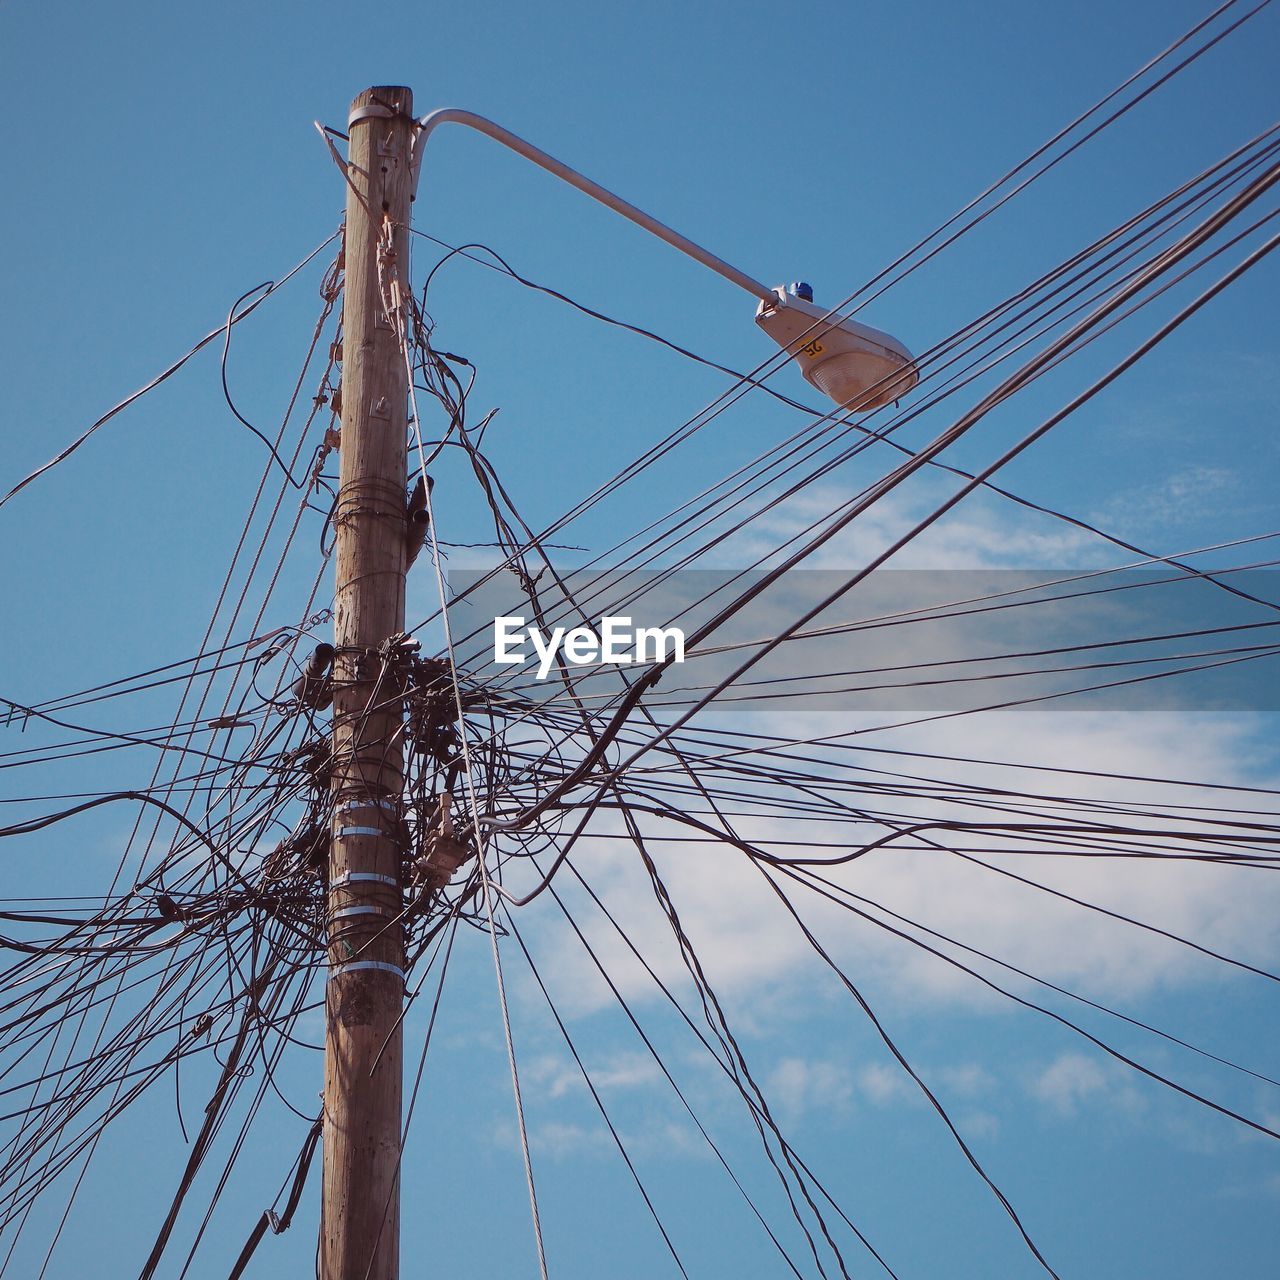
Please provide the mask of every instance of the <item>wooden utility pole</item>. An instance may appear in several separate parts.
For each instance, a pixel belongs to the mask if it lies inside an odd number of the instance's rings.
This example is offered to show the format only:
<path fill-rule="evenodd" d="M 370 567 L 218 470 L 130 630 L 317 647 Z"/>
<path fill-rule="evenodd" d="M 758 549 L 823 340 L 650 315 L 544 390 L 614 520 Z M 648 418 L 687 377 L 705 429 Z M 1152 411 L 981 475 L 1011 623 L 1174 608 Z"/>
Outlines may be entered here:
<path fill-rule="evenodd" d="M 406 87 L 366 89 L 352 103 L 345 232 L 340 489 L 335 513 L 336 561 L 332 784 L 335 809 L 330 850 L 324 1116 L 324 1177 L 320 1252 L 320 1280 L 397 1280 L 399 1269 L 399 1169 L 401 1138 L 403 964 L 400 802 L 403 780 L 403 691 L 388 643 L 401 635 L 405 625 L 407 380 L 404 359 L 386 301 L 408 263 L 412 94 Z"/>

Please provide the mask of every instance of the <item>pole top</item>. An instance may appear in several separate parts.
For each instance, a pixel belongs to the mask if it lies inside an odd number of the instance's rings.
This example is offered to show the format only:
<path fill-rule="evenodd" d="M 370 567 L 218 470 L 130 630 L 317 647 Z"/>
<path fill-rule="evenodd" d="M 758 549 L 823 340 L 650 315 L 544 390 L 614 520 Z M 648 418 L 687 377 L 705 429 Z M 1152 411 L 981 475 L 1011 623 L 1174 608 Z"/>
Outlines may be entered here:
<path fill-rule="evenodd" d="M 360 92 L 352 102 L 348 119 L 348 127 L 366 119 L 403 117 L 413 120 L 412 90 L 404 86 L 375 86 Z"/>

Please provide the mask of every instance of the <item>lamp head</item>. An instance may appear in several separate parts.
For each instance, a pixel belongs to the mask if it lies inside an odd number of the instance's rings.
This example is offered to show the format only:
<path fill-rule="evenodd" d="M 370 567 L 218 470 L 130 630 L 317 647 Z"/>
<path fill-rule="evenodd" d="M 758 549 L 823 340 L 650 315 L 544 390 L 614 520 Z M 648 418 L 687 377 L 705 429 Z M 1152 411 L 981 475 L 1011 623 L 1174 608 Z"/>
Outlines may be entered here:
<path fill-rule="evenodd" d="M 805 379 L 842 408 L 866 412 L 896 400 L 913 388 L 919 377 L 910 352 L 892 336 L 853 320 L 827 316 L 827 310 L 812 303 L 812 292 L 808 285 L 796 285 L 794 292 L 777 287 L 774 300 L 760 302 L 755 321 L 769 336 L 795 358 Z"/>

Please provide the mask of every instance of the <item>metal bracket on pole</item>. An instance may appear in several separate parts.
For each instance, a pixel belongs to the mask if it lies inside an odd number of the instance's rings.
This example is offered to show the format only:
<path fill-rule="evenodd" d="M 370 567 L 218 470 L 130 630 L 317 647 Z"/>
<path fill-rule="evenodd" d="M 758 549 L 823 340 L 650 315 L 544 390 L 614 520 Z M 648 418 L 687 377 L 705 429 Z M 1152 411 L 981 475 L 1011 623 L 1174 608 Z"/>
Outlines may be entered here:
<path fill-rule="evenodd" d="M 350 112 L 348 119 L 348 130 L 353 125 L 366 119 L 379 118 L 396 118 L 400 113 L 389 107 L 379 104 L 368 104 Z"/>

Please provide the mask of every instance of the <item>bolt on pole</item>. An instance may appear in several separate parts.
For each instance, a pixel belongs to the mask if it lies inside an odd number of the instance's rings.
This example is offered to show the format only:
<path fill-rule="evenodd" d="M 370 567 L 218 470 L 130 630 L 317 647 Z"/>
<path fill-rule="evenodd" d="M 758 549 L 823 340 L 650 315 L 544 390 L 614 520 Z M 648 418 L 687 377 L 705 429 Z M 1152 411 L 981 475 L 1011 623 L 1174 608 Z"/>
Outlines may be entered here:
<path fill-rule="evenodd" d="M 369 88 L 354 100 L 350 114 L 345 233 L 340 484 L 333 521 L 336 535 L 335 640 L 332 728 L 332 791 L 334 814 L 329 858 L 323 1190 L 320 1250 L 320 1280 L 397 1280 L 399 1269 L 399 1177 L 402 1099 L 403 901 L 400 806 L 403 781 L 403 691 L 389 643 L 405 626 L 407 381 L 403 353 L 385 298 L 393 279 L 407 268 L 411 192 L 412 94 L 404 87 Z"/>

